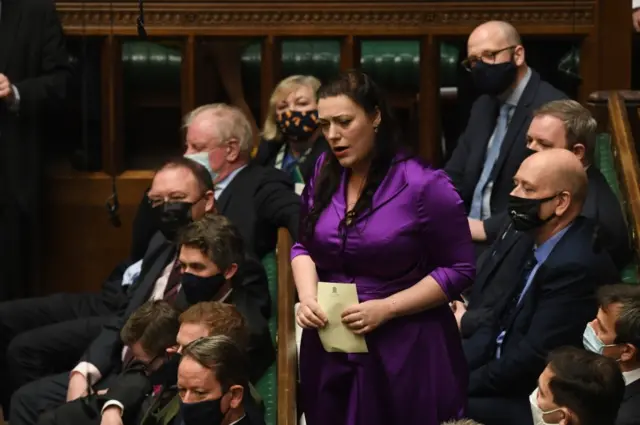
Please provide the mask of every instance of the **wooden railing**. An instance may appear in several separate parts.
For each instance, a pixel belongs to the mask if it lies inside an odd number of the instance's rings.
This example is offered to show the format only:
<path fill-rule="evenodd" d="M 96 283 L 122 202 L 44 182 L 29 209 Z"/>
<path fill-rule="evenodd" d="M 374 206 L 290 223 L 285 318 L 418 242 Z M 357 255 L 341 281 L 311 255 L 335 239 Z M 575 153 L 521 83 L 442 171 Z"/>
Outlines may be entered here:
<path fill-rule="evenodd" d="M 599 131 L 608 133 L 611 137 L 611 146 L 614 157 L 616 170 L 621 192 L 623 205 L 626 211 L 627 220 L 630 233 L 632 237 L 632 246 L 637 258 L 640 253 L 640 168 L 638 160 L 637 149 L 632 128 L 640 125 L 640 121 L 637 110 L 637 105 L 640 105 L 640 92 L 624 91 L 606 91 L 593 93 L 589 99 L 589 103 L 599 124 Z M 633 111 L 633 115 L 629 115 L 629 110 Z"/>
<path fill-rule="evenodd" d="M 297 383 L 297 353 L 295 335 L 295 320 L 294 316 L 295 288 L 290 264 L 291 238 L 287 229 L 281 228 L 278 235 L 277 257 L 278 267 L 278 311 L 277 352 L 277 406 L 278 410 L 277 419 L 277 425 L 297 425 L 296 389 Z"/>
<path fill-rule="evenodd" d="M 633 240 L 633 246 L 636 253 L 640 253 L 640 173 L 636 149 L 627 111 L 627 106 L 625 100 L 620 92 L 613 92 L 608 99 L 609 122 L 612 136 L 612 142 L 618 173 L 629 218 L 629 227 Z"/>

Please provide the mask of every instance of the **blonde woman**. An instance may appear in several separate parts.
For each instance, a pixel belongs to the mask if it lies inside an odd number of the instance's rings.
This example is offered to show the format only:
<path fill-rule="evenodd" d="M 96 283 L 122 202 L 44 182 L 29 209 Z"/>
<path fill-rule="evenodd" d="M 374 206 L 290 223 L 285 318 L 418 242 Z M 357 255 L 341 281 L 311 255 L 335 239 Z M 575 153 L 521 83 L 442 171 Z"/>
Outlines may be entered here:
<path fill-rule="evenodd" d="M 262 140 L 254 160 L 258 164 L 265 166 L 273 166 L 284 171 L 289 174 L 296 185 L 296 190 L 300 192 L 313 173 L 313 168 L 317 159 L 323 152 L 328 151 L 328 144 L 318 129 L 317 120 L 317 107 L 316 92 L 321 83 L 318 79 L 312 76 L 294 75 L 283 80 L 277 85 L 270 98 L 268 114 L 263 127 Z"/>

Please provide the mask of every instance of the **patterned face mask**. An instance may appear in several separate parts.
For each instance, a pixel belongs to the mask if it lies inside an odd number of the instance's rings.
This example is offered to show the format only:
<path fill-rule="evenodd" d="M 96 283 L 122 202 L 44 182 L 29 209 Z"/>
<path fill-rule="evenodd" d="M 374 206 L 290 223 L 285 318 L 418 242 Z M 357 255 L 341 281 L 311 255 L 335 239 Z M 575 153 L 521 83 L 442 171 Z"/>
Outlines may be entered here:
<path fill-rule="evenodd" d="M 318 110 L 306 111 L 302 112 L 289 110 L 277 115 L 276 122 L 280 130 L 286 138 L 291 138 L 295 140 L 304 140 L 309 138 L 316 130 L 318 126 Z"/>

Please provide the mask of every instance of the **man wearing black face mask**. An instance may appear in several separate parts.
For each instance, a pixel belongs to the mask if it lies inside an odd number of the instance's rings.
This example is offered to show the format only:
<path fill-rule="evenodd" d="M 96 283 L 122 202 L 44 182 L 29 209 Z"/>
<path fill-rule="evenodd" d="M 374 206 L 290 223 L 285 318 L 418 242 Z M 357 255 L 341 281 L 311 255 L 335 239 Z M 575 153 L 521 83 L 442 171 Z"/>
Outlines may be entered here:
<path fill-rule="evenodd" d="M 507 22 L 491 21 L 478 26 L 468 38 L 468 57 L 462 64 L 470 73 L 474 83 L 481 95 L 473 104 L 467 126 L 445 168 L 462 198 L 468 211 L 469 223 L 474 240 L 483 240 L 476 235 L 485 233 L 485 227 L 494 225 L 494 215 L 506 209 L 513 176 L 525 157 L 526 133 L 534 110 L 552 100 L 567 98 L 564 94 L 540 79 L 540 75 L 526 65 L 525 50 L 516 29 Z M 486 245 L 478 244 L 478 255 Z"/>
<path fill-rule="evenodd" d="M 469 386 L 469 417 L 487 425 L 527 423 L 531 420 L 528 397 L 536 386 L 536 379 L 545 367 L 544 360 L 549 351 L 562 345 L 581 346 L 584 326 L 596 312 L 595 292 L 599 285 L 618 281 L 617 269 L 607 252 L 593 249 L 595 224 L 580 215 L 587 191 L 587 178 L 583 166 L 574 154 L 564 149 L 552 149 L 531 155 L 522 164 L 514 178 L 516 186 L 509 196 L 509 212 L 512 222 L 511 229 L 492 245 L 490 255 L 484 256 L 479 267 L 475 284 L 466 311 L 463 303 L 455 302 L 453 308 L 462 333 L 464 350 L 471 372 Z"/>
<path fill-rule="evenodd" d="M 180 423 L 186 425 L 253 425 L 245 413 L 242 401 L 246 395 L 244 391 L 248 381 L 246 354 L 228 337 L 220 335 L 198 339 L 185 347 L 178 372 L 178 389 L 180 397 Z"/>
<path fill-rule="evenodd" d="M 88 387 L 97 391 L 109 387 L 113 378 L 119 374 L 132 356 L 131 350 L 124 346 L 119 337 L 120 330 L 130 315 L 146 301 L 163 299 L 182 310 L 189 306 L 185 291 L 180 282 L 180 265 L 177 258 L 176 228 L 198 219 L 213 208 L 213 195 L 211 177 L 204 167 L 186 158 L 178 158 L 167 163 L 154 176 L 150 197 L 154 214 L 163 225 L 153 238 L 143 260 L 139 278 L 128 290 L 129 300 L 125 311 L 102 328 L 101 334 L 95 339 L 73 371 L 50 376 L 23 386 L 13 396 L 11 406 L 11 420 L 18 425 L 35 424 L 40 413 L 56 408 L 64 403 L 86 396 Z M 233 296 L 234 301 L 246 303 L 248 310 L 257 311 L 254 317 L 261 319 L 256 327 L 265 329 L 270 312 L 270 300 L 266 272 L 258 261 L 248 258 L 241 252 L 233 255 L 238 268 L 229 279 L 234 282 L 233 287 L 240 288 Z M 223 249 L 230 247 L 238 247 L 238 243 L 228 240 L 239 237 L 237 233 L 223 232 L 223 236 L 216 240 L 216 244 Z"/>

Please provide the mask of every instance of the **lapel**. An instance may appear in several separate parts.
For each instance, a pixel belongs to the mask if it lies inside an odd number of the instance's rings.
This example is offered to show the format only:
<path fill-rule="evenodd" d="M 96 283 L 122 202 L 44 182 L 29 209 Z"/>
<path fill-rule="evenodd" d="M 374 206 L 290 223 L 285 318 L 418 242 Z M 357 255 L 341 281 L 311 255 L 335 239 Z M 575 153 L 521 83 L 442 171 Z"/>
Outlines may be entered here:
<path fill-rule="evenodd" d="M 152 262 L 151 266 L 147 270 L 140 282 L 140 284 L 134 291 L 133 297 L 129 305 L 129 310 L 134 311 L 147 300 L 157 280 L 160 276 L 163 270 L 172 258 L 175 253 L 176 249 L 174 245 L 165 241 L 158 254 Z M 143 260 L 143 263 L 148 260 L 147 259 Z"/>
<path fill-rule="evenodd" d="M 394 198 L 407 187 L 408 183 L 405 175 L 405 162 L 410 159 L 404 154 L 398 154 L 394 159 L 390 168 L 379 186 L 373 196 L 371 208 L 355 219 L 355 223 L 360 222 L 371 215 Z M 346 187 L 347 170 L 342 170 L 341 182 L 331 201 L 340 219 L 344 218 L 346 214 Z"/>
<path fill-rule="evenodd" d="M 483 263 L 479 271 L 474 289 L 481 293 L 487 282 L 491 281 L 495 271 L 505 261 L 513 246 L 525 236 L 524 234 L 515 230 L 511 227 L 505 232 L 504 232 L 499 242 L 493 245 L 487 254 L 488 256 Z"/>
<path fill-rule="evenodd" d="M 2 14 L 0 17 L 0 73 L 6 73 L 10 57 L 12 57 L 12 49 L 17 43 L 19 39 L 19 32 L 18 32 L 21 21 L 22 8 L 17 0 L 2 0 Z"/>
<path fill-rule="evenodd" d="M 509 156 L 511 149 L 516 141 L 516 137 L 526 122 L 532 115 L 531 107 L 536 95 L 540 80 L 539 74 L 532 70 L 531 76 L 519 100 L 509 124 L 500 149 L 500 154 L 492 172 L 491 180 L 495 181 L 504 163 Z"/>
<path fill-rule="evenodd" d="M 222 192 L 218 200 L 216 200 L 216 208 L 219 213 L 226 216 L 226 212 L 233 194 L 237 189 L 235 189 L 236 186 L 241 187 L 243 182 L 250 174 L 246 172 L 253 166 L 249 164 L 236 175 L 233 179 Z"/>
<path fill-rule="evenodd" d="M 626 401 L 637 396 L 640 396 L 640 380 L 637 380 L 632 383 L 626 386 L 623 398 L 623 401 Z"/>

